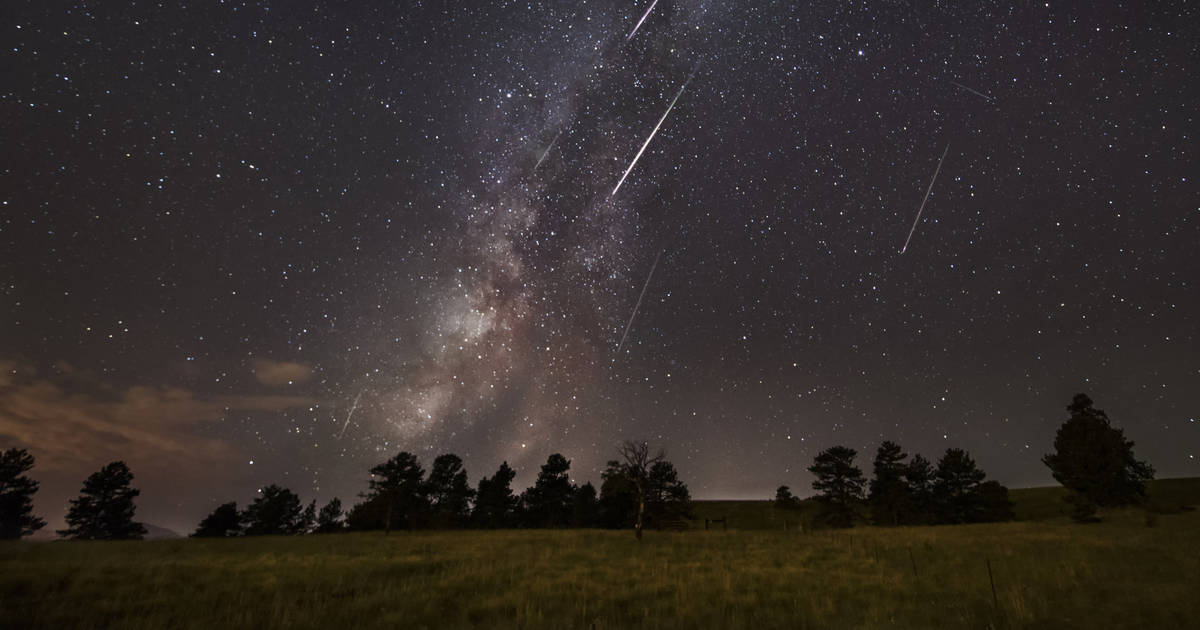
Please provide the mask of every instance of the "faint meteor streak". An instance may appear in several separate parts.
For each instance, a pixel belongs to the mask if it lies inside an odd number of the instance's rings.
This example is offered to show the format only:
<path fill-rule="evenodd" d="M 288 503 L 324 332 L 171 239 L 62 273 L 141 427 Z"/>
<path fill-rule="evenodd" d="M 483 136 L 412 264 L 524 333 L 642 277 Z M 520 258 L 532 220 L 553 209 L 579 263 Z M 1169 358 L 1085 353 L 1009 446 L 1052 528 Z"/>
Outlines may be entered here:
<path fill-rule="evenodd" d="M 660 257 L 663 252 L 660 249 L 650 269 L 632 313 L 628 321 L 616 350 L 618 355 L 625 341 L 632 324 L 638 312 Z"/>
<path fill-rule="evenodd" d="M 533 168 L 533 172 L 537 170 L 549 154 L 555 144 L 563 132 L 560 130 L 551 142 L 538 160 Z"/>
<path fill-rule="evenodd" d="M 930 183 L 915 220 L 902 249 L 899 254 L 904 254 L 908 246 L 927 201 L 940 170 L 945 157 L 948 151 L 949 143 L 948 143 L 940 159 Z"/>
<path fill-rule="evenodd" d="M 989 102 L 993 102 L 995 100 L 989 96 L 964 85 L 954 81 L 950 80 L 949 82 L 954 85 L 962 89 L 979 96 L 989 101 Z"/>
<path fill-rule="evenodd" d="M 667 109 L 654 128 L 651 133 L 635 156 L 627 169 L 622 176 L 610 195 L 610 197 L 615 195 L 646 149 L 655 136 L 661 126 L 695 74 L 695 68 L 692 73 L 684 83 L 672 101 Z"/>
<path fill-rule="evenodd" d="M 627 37 L 626 42 L 630 41 L 632 37 L 636 34 L 642 24 L 653 10 L 656 5 L 658 0 L 654 0 L 650 6 L 641 18 L 637 23 L 634 28 L 631 32 Z"/>
<path fill-rule="evenodd" d="M 365 390 L 362 390 L 356 397 L 353 402 L 349 412 L 342 429 L 338 437 L 339 439 L 343 436 L 354 413 L 357 407 L 360 398 Z"/>

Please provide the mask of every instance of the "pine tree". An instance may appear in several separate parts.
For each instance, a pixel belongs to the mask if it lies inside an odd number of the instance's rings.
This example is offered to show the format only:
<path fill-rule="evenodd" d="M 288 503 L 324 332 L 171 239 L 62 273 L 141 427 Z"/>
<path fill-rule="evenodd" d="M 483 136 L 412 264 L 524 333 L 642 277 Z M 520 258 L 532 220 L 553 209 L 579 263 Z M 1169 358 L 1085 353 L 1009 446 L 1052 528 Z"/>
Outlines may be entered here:
<path fill-rule="evenodd" d="M 1008 488 L 993 480 L 988 480 L 979 485 L 978 492 L 980 510 L 978 522 L 1000 522 L 1015 520 L 1014 504 L 1009 498 Z"/>
<path fill-rule="evenodd" d="M 420 525 L 428 512 L 429 504 L 427 493 L 427 487 L 423 481 L 424 471 L 416 457 L 408 452 L 401 452 L 389 460 L 370 469 L 371 478 L 367 495 L 367 508 L 374 514 L 379 526 L 389 532 L 394 524 L 400 524 L 412 529 Z"/>
<path fill-rule="evenodd" d="M 905 461 L 907 457 L 899 445 L 885 440 L 878 448 L 873 465 L 873 478 L 869 485 L 868 503 L 871 509 L 872 521 L 878 525 L 899 525 L 911 520 L 912 501 L 911 490 L 905 475 L 907 468 Z"/>
<path fill-rule="evenodd" d="M 1043 462 L 1050 468 L 1055 479 L 1069 491 L 1067 501 L 1073 505 L 1073 517 L 1080 521 L 1092 520 L 1098 507 L 1113 507 L 1141 502 L 1145 497 L 1145 482 L 1154 478 L 1154 470 L 1148 463 L 1136 459 L 1132 449 L 1135 443 L 1125 438 L 1123 430 L 1113 427 L 1104 411 L 1094 408 L 1092 400 L 1085 394 L 1074 395 L 1072 402 L 1067 408 L 1071 416 L 1057 431 L 1054 443 L 1055 452 L 1043 457 Z"/>
<path fill-rule="evenodd" d="M 547 463 L 543 465 L 534 485 L 523 494 L 524 517 L 527 525 L 533 527 L 565 527 L 569 525 L 572 512 L 572 499 L 575 489 L 569 478 L 570 461 L 560 454 L 555 453 L 548 457 Z"/>
<path fill-rule="evenodd" d="M 32 514 L 32 496 L 38 491 L 39 483 L 24 475 L 34 466 L 34 457 L 24 449 L 11 448 L 0 453 L 0 539 L 17 539 L 29 535 L 45 526 L 44 520 Z"/>
<path fill-rule="evenodd" d="M 480 479 L 476 496 L 476 501 L 472 515 L 474 526 L 491 529 L 513 527 L 518 498 L 512 492 L 511 483 L 515 477 L 515 471 L 504 461 L 492 478 L 484 477 Z"/>
<path fill-rule="evenodd" d="M 427 483 L 426 495 L 430 500 L 433 525 L 440 528 L 465 526 L 470 514 L 470 503 L 476 492 L 469 486 L 467 473 L 460 458 L 453 454 L 444 454 L 435 458 Z"/>
<path fill-rule="evenodd" d="M 295 533 L 300 534 L 306 534 L 312 532 L 316 525 L 317 517 L 315 498 L 306 506 L 299 520 Z"/>
<path fill-rule="evenodd" d="M 821 507 L 819 522 L 830 527 L 851 527 L 857 518 L 857 511 L 863 497 L 863 489 L 866 483 L 862 472 L 853 462 L 857 454 L 855 450 L 842 446 L 834 446 L 818 454 L 808 469 L 816 478 L 812 487 L 820 493 L 817 497 L 818 503 Z"/>
<path fill-rule="evenodd" d="M 67 529 L 57 531 L 60 535 L 68 538 L 94 540 L 140 539 L 147 533 L 143 524 L 132 521 L 136 510 L 133 500 L 141 493 L 130 486 L 133 476 L 123 461 L 115 461 L 88 477 L 83 486 L 79 498 L 70 500 L 70 507 L 66 517 Z"/>
<path fill-rule="evenodd" d="M 904 471 L 905 479 L 910 492 L 911 508 L 909 522 L 915 524 L 928 524 L 936 522 L 937 518 L 934 497 L 934 483 L 935 471 L 930 461 L 920 454 L 915 454 L 909 462 Z"/>
<path fill-rule="evenodd" d="M 200 538 L 209 537 L 230 537 L 239 535 L 241 531 L 241 515 L 237 508 L 236 502 L 229 502 L 220 505 L 201 522 L 196 530 L 191 536 Z"/>
<path fill-rule="evenodd" d="M 342 520 L 343 514 L 341 500 L 335 497 L 322 507 L 317 516 L 315 533 L 335 533 L 344 531 L 346 526 Z"/>
<path fill-rule="evenodd" d="M 589 482 L 576 488 L 572 501 L 572 511 L 571 526 L 577 528 L 591 528 L 597 525 L 599 513 L 599 508 L 596 488 Z"/>
<path fill-rule="evenodd" d="M 777 489 L 773 505 L 775 508 L 784 509 L 797 509 L 800 505 L 800 500 L 792 494 L 789 486 L 783 485 Z"/>
<path fill-rule="evenodd" d="M 649 469 L 646 508 L 647 523 L 651 526 L 661 529 L 664 525 L 693 517 L 693 509 L 689 489 L 678 477 L 677 471 L 671 462 L 663 459 L 653 463 Z"/>
<path fill-rule="evenodd" d="M 634 526 L 637 508 L 637 492 L 632 480 L 626 475 L 623 464 L 615 460 L 609 460 L 601 476 L 602 482 L 600 490 L 600 526 L 610 529 L 622 529 Z"/>
<path fill-rule="evenodd" d="M 299 497 L 287 488 L 272 484 L 261 489 L 259 495 L 246 509 L 242 515 L 245 534 L 253 536 L 262 535 L 290 535 L 306 533 L 308 525 L 307 520 L 308 514 Z"/>
<path fill-rule="evenodd" d="M 967 451 L 950 447 L 939 461 L 934 483 L 934 502 L 936 506 L 939 522 L 956 524 L 978 522 L 982 508 L 979 493 L 979 487 L 986 475 L 976 464 Z"/>

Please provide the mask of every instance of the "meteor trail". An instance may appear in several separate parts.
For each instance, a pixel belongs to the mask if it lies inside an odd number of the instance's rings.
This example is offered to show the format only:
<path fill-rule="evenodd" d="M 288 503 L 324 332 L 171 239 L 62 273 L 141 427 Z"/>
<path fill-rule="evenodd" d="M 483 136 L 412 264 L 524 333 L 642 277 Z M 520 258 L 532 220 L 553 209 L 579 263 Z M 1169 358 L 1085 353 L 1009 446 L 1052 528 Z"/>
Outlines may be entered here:
<path fill-rule="evenodd" d="M 363 389 L 356 397 L 353 402 L 350 410 L 340 433 L 339 434 L 339 439 L 343 436 L 354 413 L 357 407 L 360 398 L 364 390 Z"/>
<path fill-rule="evenodd" d="M 610 197 L 615 195 L 625 180 L 628 175 L 634 167 L 649 144 L 652 140 L 661 126 L 695 74 L 695 68 L 692 73 L 682 86 L 670 104 L 666 111 L 660 119 L 645 142 L 635 156 L 627 169 L 622 176 L 610 195 Z M 696 65 L 698 70 L 699 64 Z"/>
<path fill-rule="evenodd" d="M 625 340 L 632 324 L 639 310 L 645 294 L 660 257 L 663 252 L 660 249 L 651 267 L 635 306 L 616 349 L 616 353 L 619 354 Z"/>
<path fill-rule="evenodd" d="M 634 28 L 631 32 L 627 37 L 626 42 L 630 41 L 632 37 L 636 34 L 642 24 L 653 10 L 656 5 L 658 0 L 654 0 L 650 6 L 642 17 L 637 23 Z"/>
<path fill-rule="evenodd" d="M 987 95 L 952 80 L 948 81 L 954 85 L 962 89 L 972 93 L 981 97 L 993 103 L 994 99 Z"/>
<path fill-rule="evenodd" d="M 533 171 L 536 171 L 537 169 L 546 158 L 561 135 L 562 132 L 561 129 L 548 146 L 533 168 Z"/>
<path fill-rule="evenodd" d="M 941 168 L 949 147 L 948 143 L 940 159 L 918 212 L 917 216 L 910 231 L 900 254 L 904 254 L 908 246 L 912 236 L 919 221 L 921 214 L 931 192 L 932 188 Z"/>

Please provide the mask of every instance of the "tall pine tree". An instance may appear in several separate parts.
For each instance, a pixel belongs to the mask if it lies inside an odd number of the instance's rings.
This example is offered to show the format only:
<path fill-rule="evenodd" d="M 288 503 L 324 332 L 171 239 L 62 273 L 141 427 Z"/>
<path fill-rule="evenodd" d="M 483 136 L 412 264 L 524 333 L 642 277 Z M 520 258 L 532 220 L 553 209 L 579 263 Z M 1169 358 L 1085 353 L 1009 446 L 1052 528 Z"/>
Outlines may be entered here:
<path fill-rule="evenodd" d="M 141 539 L 146 533 L 145 526 L 133 520 L 135 509 L 134 500 L 141 492 L 130 485 L 134 477 L 124 462 L 114 461 L 86 479 L 79 497 L 71 500 L 66 520 L 68 527 L 57 532 L 62 536 L 75 539 L 98 540 Z"/>
<path fill-rule="evenodd" d="M 1055 479 L 1069 491 L 1067 500 L 1073 507 L 1073 518 L 1081 521 L 1093 519 L 1098 507 L 1115 507 L 1139 502 L 1145 498 L 1147 480 L 1152 480 L 1155 472 L 1149 464 L 1135 458 L 1132 448 L 1135 443 L 1125 438 L 1123 429 L 1113 427 L 1104 411 L 1094 408 L 1092 399 L 1081 393 L 1074 396 L 1072 403 L 1066 407 L 1071 417 L 1058 429 L 1054 442 L 1055 452 L 1043 457 L 1043 461 L 1050 469 Z"/>
<path fill-rule="evenodd" d="M 912 504 L 911 492 L 905 475 L 907 467 L 905 461 L 907 457 L 899 445 L 885 440 L 878 448 L 873 465 L 873 477 L 869 485 L 868 503 L 871 510 L 872 521 L 877 525 L 899 525 L 909 521 Z"/>
<path fill-rule="evenodd" d="M 243 513 L 242 517 L 245 535 L 291 535 L 305 533 L 309 528 L 315 509 L 305 509 L 298 495 L 286 488 L 273 484 L 261 489 L 259 494 Z"/>
<path fill-rule="evenodd" d="M 560 454 L 556 453 L 549 456 L 547 463 L 543 465 L 534 485 L 523 494 L 522 501 L 527 527 L 569 527 L 573 511 L 572 504 L 575 489 L 569 478 L 570 461 Z"/>
<path fill-rule="evenodd" d="M 857 453 L 854 449 L 842 446 L 834 446 L 822 452 L 815 457 L 814 462 L 808 469 L 816 478 L 811 486 L 820 493 L 816 498 L 821 509 L 818 515 L 818 523 L 832 527 L 852 527 L 857 517 L 858 509 L 863 497 L 863 489 L 866 483 L 862 471 L 853 463 Z"/>
<path fill-rule="evenodd" d="M 431 504 L 431 525 L 440 528 L 449 528 L 460 527 L 466 524 L 471 510 L 470 502 L 476 493 L 469 485 L 467 473 L 463 467 L 462 459 L 453 454 L 442 454 L 434 460 L 427 482 L 426 494 Z"/>
<path fill-rule="evenodd" d="M 977 465 L 967 452 L 961 449 L 949 448 L 938 463 L 934 484 L 934 498 L 939 522 L 952 524 L 980 522 L 983 506 L 979 492 L 979 487 L 986 475 Z"/>
<path fill-rule="evenodd" d="M 472 515 L 472 520 L 476 527 L 492 529 L 513 527 L 518 499 L 512 492 L 511 484 L 515 476 L 515 471 L 504 461 L 492 478 L 484 477 L 479 480 L 475 504 Z"/>
<path fill-rule="evenodd" d="M 32 514 L 32 496 L 38 491 L 39 483 L 24 475 L 34 466 L 34 457 L 24 449 L 11 448 L 0 453 L 0 539 L 17 539 L 29 535 L 45 526 L 44 520 Z"/>
<path fill-rule="evenodd" d="M 407 452 L 400 452 L 389 460 L 370 469 L 371 478 L 365 502 L 356 506 L 351 512 L 349 519 L 352 529 L 383 529 L 389 533 L 394 525 L 405 526 L 411 529 L 420 526 L 428 511 L 429 503 L 423 469 L 415 456 Z"/>
<path fill-rule="evenodd" d="M 934 497 L 934 483 L 935 473 L 932 463 L 922 455 L 916 453 L 906 466 L 904 473 L 910 494 L 911 508 L 910 523 L 917 524 L 930 524 L 936 522 L 937 518 Z"/>

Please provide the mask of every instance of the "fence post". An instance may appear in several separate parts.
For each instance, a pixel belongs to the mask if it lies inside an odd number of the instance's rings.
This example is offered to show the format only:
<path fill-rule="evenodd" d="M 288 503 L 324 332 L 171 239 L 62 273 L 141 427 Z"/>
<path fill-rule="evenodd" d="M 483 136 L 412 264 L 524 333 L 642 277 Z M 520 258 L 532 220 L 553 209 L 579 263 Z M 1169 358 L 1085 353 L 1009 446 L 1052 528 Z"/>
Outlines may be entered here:
<path fill-rule="evenodd" d="M 909 553 L 914 578 L 918 578 L 917 567 L 915 562 L 915 558 L 912 551 L 911 546 L 908 549 L 908 555 Z"/>

